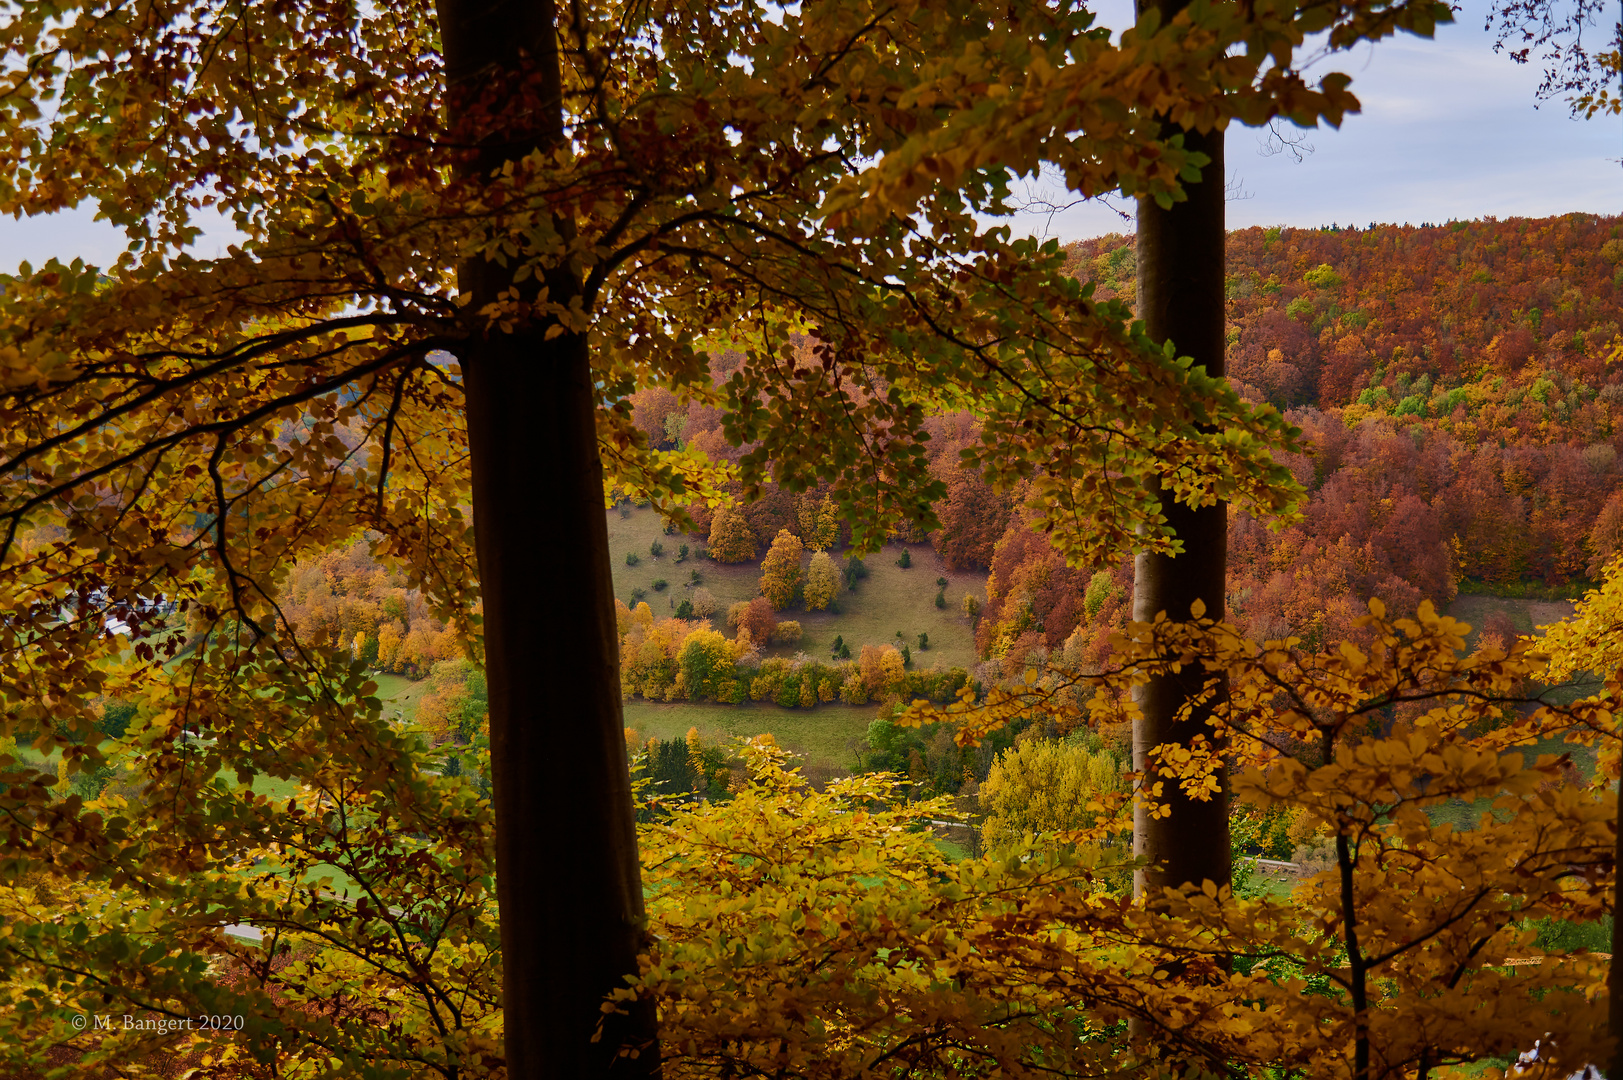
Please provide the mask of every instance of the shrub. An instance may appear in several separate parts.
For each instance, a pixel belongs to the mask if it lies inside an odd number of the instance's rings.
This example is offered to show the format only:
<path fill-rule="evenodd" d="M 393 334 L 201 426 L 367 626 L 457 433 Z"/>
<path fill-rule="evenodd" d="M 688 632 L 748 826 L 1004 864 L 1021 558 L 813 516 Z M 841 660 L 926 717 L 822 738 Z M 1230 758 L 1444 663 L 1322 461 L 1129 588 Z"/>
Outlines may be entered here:
<path fill-rule="evenodd" d="M 639 556 L 634 552 L 628 552 L 625 557 L 625 562 L 627 566 L 634 567 L 638 565 L 640 561 Z"/>
<path fill-rule="evenodd" d="M 797 644 L 801 639 L 803 633 L 801 624 L 797 621 L 791 620 L 785 620 L 777 624 L 772 633 L 771 640 L 774 644 L 787 645 Z"/>
<path fill-rule="evenodd" d="M 675 610 L 675 617 L 682 619 L 690 619 L 694 618 L 694 607 L 692 601 L 685 597 L 677 606 Z"/>
<path fill-rule="evenodd" d="M 854 592 L 857 587 L 857 582 L 868 576 L 869 572 L 863 561 L 854 555 L 847 559 L 844 572 L 844 579 L 849 590 Z"/>
<path fill-rule="evenodd" d="M 692 569 L 690 572 L 690 584 L 697 585 L 702 581 L 700 571 L 696 569 Z"/>
<path fill-rule="evenodd" d="M 935 606 L 939 609 L 944 609 L 947 605 L 945 597 L 945 590 L 941 589 L 936 593 L 934 600 Z"/>
<path fill-rule="evenodd" d="M 655 591 L 662 591 L 668 587 L 668 583 L 666 579 L 661 578 L 653 580 L 652 587 Z"/>
<path fill-rule="evenodd" d="M 694 613 L 698 618 L 708 619 L 715 615 L 717 603 L 712 593 L 703 587 L 694 589 L 692 600 Z"/>
<path fill-rule="evenodd" d="M 843 635 L 837 635 L 831 647 L 831 655 L 838 656 L 844 645 Z"/>
<path fill-rule="evenodd" d="M 777 624 L 777 617 L 770 602 L 764 597 L 758 597 L 752 601 L 735 604 L 729 609 L 728 618 L 729 625 L 749 630 L 751 641 L 764 644 L 768 642 Z"/>
<path fill-rule="evenodd" d="M 676 560 L 679 563 L 685 561 L 689 554 L 689 545 L 685 543 L 679 545 Z"/>
<path fill-rule="evenodd" d="M 968 673 L 963 668 L 955 667 L 945 671 L 934 668 L 908 672 L 902 682 L 901 693 L 904 700 L 926 698 L 938 704 L 946 704 L 956 699 L 959 690 L 969 683 Z"/>
<path fill-rule="evenodd" d="M 633 589 L 630 595 L 630 604 L 635 605 L 644 600 L 647 595 L 647 590 L 640 587 Z"/>
<path fill-rule="evenodd" d="M 980 604 L 977 598 L 972 594 L 966 594 L 963 599 L 961 607 L 963 612 L 966 617 L 972 620 L 976 619 L 980 613 Z"/>
<path fill-rule="evenodd" d="M 938 577 L 935 582 L 943 591 L 949 583 L 945 577 Z"/>
<path fill-rule="evenodd" d="M 910 549 L 904 548 L 900 557 L 896 561 L 896 565 L 904 569 L 909 568 L 912 562 L 911 558 Z"/>
<path fill-rule="evenodd" d="M 929 648 L 927 632 L 921 632 L 918 636 L 917 640 L 919 651 L 924 651 Z"/>
<path fill-rule="evenodd" d="M 657 559 L 662 556 L 664 549 L 662 542 L 655 540 L 650 545 L 650 556 Z"/>
<path fill-rule="evenodd" d="M 904 668 L 911 666 L 912 662 L 911 650 L 905 643 L 901 648 L 900 653 Z"/>

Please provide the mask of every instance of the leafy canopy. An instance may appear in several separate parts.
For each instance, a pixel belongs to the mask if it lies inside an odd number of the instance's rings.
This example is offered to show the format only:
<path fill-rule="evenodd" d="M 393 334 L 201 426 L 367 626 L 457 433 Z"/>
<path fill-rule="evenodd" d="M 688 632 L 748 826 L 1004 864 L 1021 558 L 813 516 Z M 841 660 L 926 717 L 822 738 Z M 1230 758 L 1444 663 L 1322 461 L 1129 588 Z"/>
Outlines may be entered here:
<path fill-rule="evenodd" d="M 2 0 L 0 18 L 0 212 L 35 215 L 93 200 L 131 242 L 114 266 L 24 266 L 0 295 L 0 728 L 66 756 L 66 775 L 113 767 L 134 797 L 66 795 L 21 761 L 6 763 L 6 1052 L 38 1067 L 46 1046 L 74 1041 L 66 1011 L 241 1012 L 251 1019 L 238 1049 L 261 1060 L 305 1054 L 314 1074 L 489 1068 L 495 1041 L 488 810 L 462 781 L 421 772 L 414 740 L 380 720 L 375 688 L 352 660 L 305 644 L 278 608 L 278 588 L 299 556 L 368 532 L 375 554 L 402 569 L 477 659 L 481 646 L 458 347 L 536 323 L 588 335 L 598 398 L 598 443 L 612 483 L 678 514 L 684 499 L 720 500 L 730 472 L 690 450 L 652 451 L 631 421 L 630 394 L 656 385 L 724 407 L 745 484 L 830 482 L 831 497 L 867 546 L 941 494 L 923 467 L 923 419 L 934 408 L 972 407 L 984 436 L 964 457 L 1000 486 L 1031 479 L 1039 512 L 1074 560 L 1135 542 L 1168 547 L 1152 480 L 1190 501 L 1229 498 L 1270 513 L 1289 509 L 1293 485 L 1267 451 L 1293 437 L 1275 412 L 1251 409 L 1064 274 L 1060 250 L 978 222 L 1009 210 L 1009 180 L 1050 160 L 1077 190 L 1179 199 L 1203 163 L 1159 124 L 1337 120 L 1356 104 L 1339 75 L 1310 88 L 1291 65 L 1305 35 L 1328 29 L 1335 48 L 1447 18 L 1439 2 L 1197 4 L 1165 25 L 1150 17 L 1114 43 L 1079 6 L 819 0 L 804 5 L 580 2 L 560 15 L 561 84 L 525 70 L 475 89 L 449 90 L 433 4 L 303 0 L 243 6 L 218 0 Z M 517 157 L 446 124 L 454 116 L 557 117 L 558 150 Z M 581 285 L 568 299 L 524 288 L 472 309 L 453 272 L 482 258 L 544 283 L 566 269 Z M 240 922 L 313 948 L 286 982 L 218 935 Z M 241 239 L 218 258 L 189 251 L 205 212 L 224 215 Z M 113 1063 L 137 1060 L 155 1043 L 143 1034 L 71 1044 Z M 94 737 L 100 700 L 137 702 L 140 718 L 118 739 Z M 705 351 L 730 343 L 745 360 L 721 386 L 709 381 Z M 400 1010 L 400 1027 L 378 1027 L 354 986 Z M 229 952 L 256 977 L 230 984 L 204 961 Z M 145 605 L 158 595 L 184 603 L 173 621 Z M 109 613 L 133 628 L 129 642 L 105 631 Z M 816 348 L 798 359 L 791 338 L 810 332 Z"/>

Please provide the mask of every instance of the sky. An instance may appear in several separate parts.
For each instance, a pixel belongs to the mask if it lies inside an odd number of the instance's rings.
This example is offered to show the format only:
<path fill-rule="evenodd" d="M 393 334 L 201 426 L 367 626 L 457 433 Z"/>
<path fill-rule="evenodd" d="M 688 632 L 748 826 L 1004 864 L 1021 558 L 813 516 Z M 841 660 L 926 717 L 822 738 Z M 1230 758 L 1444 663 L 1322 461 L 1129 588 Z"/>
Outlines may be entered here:
<path fill-rule="evenodd" d="M 1623 124 L 1616 119 L 1572 120 L 1563 101 L 1537 102 L 1538 68 L 1494 54 L 1483 26 L 1484 0 L 1470 0 L 1433 41 L 1403 34 L 1310 69 L 1310 77 L 1336 69 L 1348 73 L 1364 108 L 1338 130 L 1325 128 L 1307 133 L 1313 151 L 1300 164 L 1287 153 L 1264 157 L 1258 131 L 1234 126 L 1226 144 L 1230 177 L 1244 196 L 1228 204 L 1228 226 L 1417 223 L 1481 217 L 1544 216 L 1577 211 L 1611 214 L 1623 212 Z M 124 247 L 122 236 L 83 208 L 44 218 L 0 221 L 0 270 L 11 271 L 24 259 L 37 267 L 52 256 L 108 265 Z M 1132 207 L 1118 201 L 1115 209 L 1094 201 L 1053 215 L 1033 215 L 1025 222 L 1032 232 L 1071 240 L 1131 230 L 1132 220 L 1117 211 Z M 1104 23 L 1118 29 L 1131 20 L 1132 0 L 1102 0 L 1097 8 Z M 195 250 L 206 257 L 220 253 L 231 238 L 230 230 L 207 230 Z M 1038 180 L 1029 189 L 1057 204 L 1067 201 L 1063 190 Z"/>
<path fill-rule="evenodd" d="M 1492 37 L 1482 30 L 1486 4 L 1477 0 L 1462 4 L 1455 23 L 1439 27 L 1434 40 L 1401 34 L 1308 69 L 1310 79 L 1338 70 L 1349 74 L 1363 111 L 1345 118 L 1341 129 L 1322 128 L 1306 133 L 1314 151 L 1299 164 L 1288 154 L 1262 157 L 1258 130 L 1231 126 L 1225 145 L 1230 180 L 1249 196 L 1228 203 L 1228 227 L 1431 222 L 1484 217 L 1540 217 L 1578 211 L 1608 214 L 1623 213 L 1623 124 L 1616 119 L 1572 120 L 1564 101 L 1537 102 L 1536 90 L 1542 75 L 1536 64 L 1520 65 L 1492 51 Z M 1089 204 L 1037 223 L 1065 241 L 1130 230 L 1132 224 L 1106 207 Z M 1096 10 L 1113 30 L 1131 19 L 1131 0 L 1104 0 Z"/>

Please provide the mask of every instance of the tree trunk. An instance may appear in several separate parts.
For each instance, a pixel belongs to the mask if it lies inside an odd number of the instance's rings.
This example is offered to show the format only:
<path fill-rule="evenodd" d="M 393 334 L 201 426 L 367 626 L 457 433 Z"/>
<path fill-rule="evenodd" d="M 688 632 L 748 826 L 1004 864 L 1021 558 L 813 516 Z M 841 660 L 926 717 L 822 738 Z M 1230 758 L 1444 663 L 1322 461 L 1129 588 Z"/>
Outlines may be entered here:
<path fill-rule="evenodd" d="M 1173 340 L 1179 354 L 1190 356 L 1213 375 L 1224 375 L 1225 315 L 1224 276 L 1225 212 L 1223 133 L 1186 132 L 1186 145 L 1211 157 L 1200 182 L 1187 186 L 1188 198 L 1165 211 L 1148 198 L 1139 199 L 1137 242 L 1137 312 L 1154 341 Z M 1194 509 L 1163 496 L 1163 510 L 1185 549 L 1179 557 L 1139 554 L 1135 563 L 1133 619 L 1148 622 L 1161 610 L 1171 619 L 1188 619 L 1193 600 L 1203 600 L 1208 618 L 1222 619 L 1225 611 L 1226 507 L 1223 503 Z M 1211 880 L 1221 886 L 1231 882 L 1227 805 L 1227 774 L 1219 777 L 1224 793 L 1205 802 L 1189 799 L 1169 783 L 1162 799 L 1171 807 L 1171 815 L 1152 819 L 1141 806 L 1135 810 L 1134 851 L 1153 864 L 1135 874 L 1135 895 L 1152 898 L 1164 887 Z M 1204 672 L 1186 668 L 1183 673 L 1156 678 L 1139 693 L 1142 716 L 1134 731 L 1134 768 L 1143 772 L 1148 750 L 1169 743 L 1187 744 L 1196 734 L 1209 733 L 1203 711 L 1180 723 L 1174 720 L 1179 708 L 1204 684 Z M 1167 19 L 1183 4 L 1183 0 L 1168 0 L 1160 5 Z"/>
<path fill-rule="evenodd" d="M 652 1005 L 606 1020 L 602 1038 L 594 1043 L 604 997 L 634 972 L 646 930 L 635 824 L 625 752 L 611 571 L 595 423 L 596 398 L 585 337 L 568 332 L 547 341 L 545 322 L 508 332 L 476 333 L 460 351 L 466 401 L 488 685 L 507 1074 L 512 1080 L 654 1076 L 659 1069 Z M 527 107 L 494 112 L 499 130 L 475 131 L 482 148 L 468 175 L 486 175 L 502 163 L 563 138 L 553 4 L 531 0 L 439 0 L 453 132 L 464 133 L 473 101 L 527 71 L 541 92 Z M 475 258 L 458 268 L 470 314 L 513 285 L 513 269 Z M 573 273 L 561 269 L 543 276 L 551 300 L 564 303 L 581 288 Z M 627 1045 L 640 1051 L 635 1060 L 616 1060 Z M 561 218 L 556 225 L 569 236 L 574 223 Z M 534 297 L 534 280 L 519 287 Z"/>
<path fill-rule="evenodd" d="M 1611 934 L 1611 957 L 1608 963 L 1608 1030 L 1614 1041 L 1611 1057 L 1605 1075 L 1612 1080 L 1623 1080 L 1623 782 L 1619 783 L 1618 815 L 1615 819 L 1616 833 L 1614 844 L 1614 895 L 1613 926 Z"/>

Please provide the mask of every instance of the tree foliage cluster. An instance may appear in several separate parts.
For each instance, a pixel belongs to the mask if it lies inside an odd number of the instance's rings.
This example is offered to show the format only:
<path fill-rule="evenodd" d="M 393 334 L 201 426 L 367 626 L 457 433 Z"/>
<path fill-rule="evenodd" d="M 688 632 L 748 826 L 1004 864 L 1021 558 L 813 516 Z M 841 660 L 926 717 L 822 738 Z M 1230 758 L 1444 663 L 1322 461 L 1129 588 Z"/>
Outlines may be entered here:
<path fill-rule="evenodd" d="M 1428 380 L 1419 415 L 1449 414 L 1446 391 L 1502 376 L 1523 387 L 1557 372 L 1594 393 L 1616 378 L 1606 359 L 1623 322 L 1623 227 L 1616 216 L 1581 214 L 1539 219 L 1486 219 L 1427 226 L 1374 225 L 1364 229 L 1247 228 L 1227 235 L 1229 375 L 1256 400 L 1270 400 L 1281 408 L 1311 404 L 1323 410 L 1352 406 L 1373 385 L 1389 390 L 1388 412 L 1412 396 L 1422 375 Z M 1079 242 L 1069 249 L 1074 271 L 1095 283 L 1098 296 L 1121 295 L 1132 279 L 1132 238 L 1113 235 Z"/>
<path fill-rule="evenodd" d="M 1583 951 L 1539 950 L 1543 919 L 1592 924 L 1609 905 L 1615 869 L 1616 682 L 1600 700 L 1534 711 L 1515 707 L 1520 683 L 1543 667 L 1525 645 L 1463 652 L 1463 626 L 1422 607 L 1417 620 L 1390 620 L 1376 603 L 1362 627 L 1372 646 L 1255 645 L 1221 624 L 1133 624 L 1108 673 L 1050 668 L 1019 691 L 994 691 L 987 702 L 913 711 L 907 722 L 949 721 L 968 742 L 1035 714 L 1061 724 L 1116 724 L 1133 709 L 1129 687 L 1153 668 L 1175 662 L 1229 675 L 1231 691 L 1215 722 L 1234 756 L 1234 795 L 1262 815 L 1287 811 L 1328 836 L 1330 861 L 1284 899 L 1190 886 L 1138 908 L 1111 897 L 1127 794 L 1104 773 L 1079 780 L 1071 825 L 1014 858 L 946 863 L 906 821 L 951 815 L 948 804 L 903 801 L 897 788 L 882 811 L 875 779 L 860 778 L 814 793 L 781 765 L 754 758 L 751 783 L 733 804 L 678 815 L 645 840 L 649 871 L 673 876 L 652 913 L 661 941 L 630 995 L 655 994 L 676 1032 L 667 1064 L 683 1076 L 776 1063 L 792 1076 L 963 1075 L 994 1060 L 1005 1075 L 1103 1075 L 1142 1063 L 1143 1046 L 1123 1039 L 1123 1019 L 1156 1031 L 1159 1063 L 1266 1075 L 1284 1067 L 1315 1075 L 1402 1076 L 1514 1056 L 1538 1038 L 1547 1068 L 1571 1070 L 1605 1054 L 1603 966 Z M 1601 769 L 1593 783 L 1569 783 L 1555 754 L 1528 761 L 1517 744 L 1550 736 L 1599 745 Z M 1149 797 L 1173 786 L 1211 794 L 1211 759 L 1185 753 L 1156 760 Z M 1490 804 L 1473 830 L 1434 821 L 1429 810 L 1454 800 Z M 1038 739 L 1027 753 L 1064 769 L 1064 743 Z M 739 891 L 738 866 L 760 875 Z M 1158 967 L 1181 975 L 1144 981 Z"/>
<path fill-rule="evenodd" d="M 736 769 L 742 777 L 742 763 L 719 746 L 705 743 L 695 726 L 681 739 L 650 738 L 639 745 L 632 729 L 626 729 L 628 752 L 633 754 L 632 768 L 650 785 L 651 804 L 644 807 L 644 820 L 650 820 L 662 811 L 662 801 L 695 797 L 716 801 L 728 800 Z"/>
<path fill-rule="evenodd" d="M 1113 1036 L 1132 1019 L 1174 1034 L 1164 1056 L 1322 1072 L 1352 1045 L 1358 1061 L 1411 1061 L 1413 1044 L 1506 1046 L 1508 1024 L 1455 1044 L 1410 1023 L 1372 1042 L 1365 976 L 1405 950 L 1359 954 L 1345 879 L 1309 925 L 1348 929 L 1349 1005 L 1303 1019 L 1301 987 L 1240 971 L 1212 941 L 1237 928 L 1244 947 L 1335 977 L 1331 950 L 1286 906 L 1235 910 L 1217 888 L 1168 900 L 1171 913 L 1093 904 L 1083 856 L 944 872 L 907 856 L 914 817 L 885 816 L 882 781 L 813 801 L 768 760 L 752 798 L 714 833 L 646 830 L 645 890 L 621 734 L 603 499 L 629 493 L 677 516 L 683 503 L 825 485 L 860 550 L 929 519 L 942 490 L 924 465 L 928 413 L 973 407 L 981 434 L 962 461 L 998 491 L 1029 481 L 1032 508 L 1078 566 L 1129 546 L 1174 552 L 1166 499 L 1290 514 L 1297 491 L 1270 451 L 1297 446 L 1293 432 L 1066 274 L 1063 251 L 984 223 L 1011 212 L 1011 181 L 1054 167 L 1072 190 L 1173 207 L 1216 161 L 1193 146 L 1230 123 L 1337 123 L 1358 105 L 1340 72 L 1307 83 L 1296 55 L 1311 35 L 1335 52 L 1450 17 L 1438 0 L 1189 5 L 1111 36 L 1078 4 L 651 4 L 294 0 L 235 7 L 212 0 L 1 2 L 0 211 L 37 215 L 94 200 L 131 242 L 112 267 L 24 266 L 0 296 L 0 703 L 5 733 L 31 731 L 70 776 L 112 763 L 141 773 L 139 800 L 71 795 L 6 762 L 2 1051 L 24 1070 L 65 1049 L 82 1072 L 140 1070 L 153 1053 L 201 1047 L 205 1033 L 74 1029 L 70 1017 L 122 1008 L 148 1016 L 242 1014 L 244 1030 L 213 1047 L 203 1068 L 299 1075 L 594 1076 L 620 1072 L 860 1074 L 1118 1072 L 1141 1053 Z M 355 649 L 306 644 L 278 600 L 299 557 L 344 546 L 368 529 L 372 554 L 398 568 L 488 676 L 494 795 L 436 769 L 417 735 L 390 726 Z M 1544 892 L 1544 841 L 1581 866 L 1590 804 L 1571 802 L 1509 840 L 1518 876 L 1482 885 L 1529 917 L 1574 901 Z M 651 446 L 631 395 L 657 386 L 717 408 L 737 461 L 710 458 L 668 410 Z M 113 641 L 104 617 L 154 593 L 179 599 L 204 635 L 175 668 L 172 635 Z M 1416 819 L 1355 800 L 1393 791 L 1342 772 L 1324 790 L 1279 789 L 1381 836 Z M 1556 971 L 1502 995 L 1543 1030 L 1568 1030 L 1543 1014 L 1564 1003 Z M 1424 760 L 1417 767 L 1438 790 L 1506 788 L 1501 775 Z M 142 706 L 122 739 L 90 739 L 95 703 L 110 696 Z M 210 258 L 187 250 L 209 210 L 232 222 L 239 241 Z M 220 929 L 248 923 L 270 936 L 263 953 L 233 945 Z M 1459 916 L 1420 939 L 1437 951 L 1477 924 Z M 1341 873 L 1382 874 L 1415 845 Z M 274 801 L 253 790 L 265 774 L 294 788 Z M 703 355 L 714 344 L 733 366 L 718 382 Z M 1255 1021 L 1278 1005 L 1291 1039 Z"/>
<path fill-rule="evenodd" d="M 463 639 L 432 613 L 420 589 L 411 587 L 407 578 L 373 556 L 366 541 L 354 540 L 328 550 L 310 553 L 296 560 L 278 596 L 283 615 L 294 631 L 314 646 L 348 648 L 375 670 L 423 677 L 438 663 L 460 659 L 464 654 Z"/>

